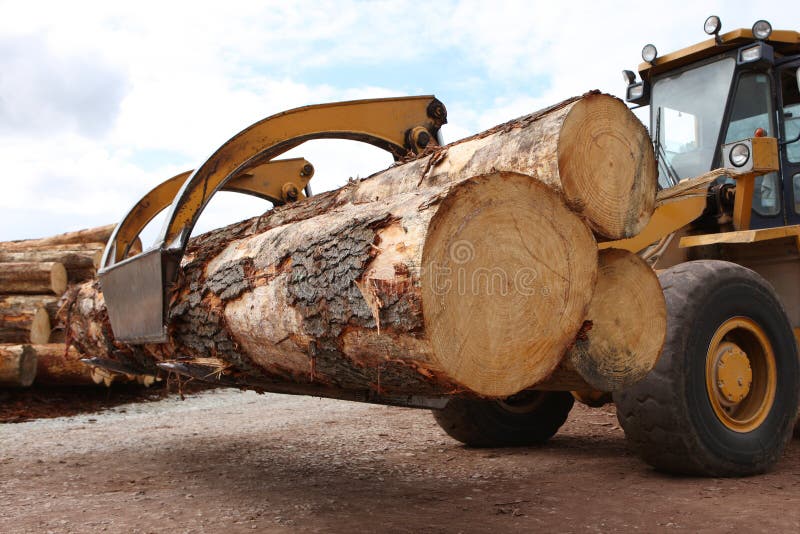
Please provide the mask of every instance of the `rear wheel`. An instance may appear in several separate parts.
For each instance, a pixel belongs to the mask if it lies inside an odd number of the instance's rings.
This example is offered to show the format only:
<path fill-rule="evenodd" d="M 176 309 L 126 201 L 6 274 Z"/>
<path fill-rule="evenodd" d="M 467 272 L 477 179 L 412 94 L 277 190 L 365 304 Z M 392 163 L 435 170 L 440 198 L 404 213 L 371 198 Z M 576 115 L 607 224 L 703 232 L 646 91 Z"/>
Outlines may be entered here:
<path fill-rule="evenodd" d="M 742 476 L 764 472 L 774 465 L 791 437 L 800 395 L 800 368 L 794 336 L 783 309 L 771 286 L 756 273 L 738 265 L 720 261 L 697 261 L 676 266 L 659 274 L 668 307 L 668 332 L 662 354 L 653 371 L 635 386 L 614 395 L 619 420 L 629 440 L 645 461 L 659 469 L 672 472 L 711 476 Z"/>
<path fill-rule="evenodd" d="M 501 401 L 497 400 L 451 399 L 444 408 L 433 412 L 437 423 L 453 438 L 469 446 L 484 447 L 514 446 L 540 444 L 551 438 L 565 422 L 574 402 L 573 396 L 567 392 L 525 391 Z"/>

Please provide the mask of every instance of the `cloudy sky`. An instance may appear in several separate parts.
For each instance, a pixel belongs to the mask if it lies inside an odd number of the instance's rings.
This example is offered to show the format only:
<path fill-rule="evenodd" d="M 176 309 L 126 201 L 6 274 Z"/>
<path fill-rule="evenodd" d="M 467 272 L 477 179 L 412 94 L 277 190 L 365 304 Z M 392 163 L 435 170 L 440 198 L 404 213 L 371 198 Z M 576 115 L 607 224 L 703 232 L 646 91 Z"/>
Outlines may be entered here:
<path fill-rule="evenodd" d="M 226 1 L 49 2 L 0 0 L 0 240 L 34 237 L 118 221 L 136 200 L 162 180 L 199 165 L 222 143 L 249 124 L 282 110 L 326 101 L 433 93 L 448 107 L 450 123 L 442 130 L 448 142 L 593 88 L 623 96 L 624 87 L 619 71 L 639 65 L 641 46 L 652 41 L 662 54 L 706 38 L 701 25 L 709 14 L 721 15 L 724 30 L 750 26 L 759 18 L 770 20 L 776 29 L 800 29 L 800 13 L 789 0 L 772 2 L 694 1 L 676 9 L 673 2 L 438 1 L 434 2 L 356 1 Z M 307 157 L 318 169 L 312 184 L 316 192 L 342 186 L 350 176 L 365 176 L 392 163 L 389 156 L 375 148 L 346 141 L 314 141 L 287 154 Z M 263 212 L 268 203 L 226 192 L 215 197 L 198 226 L 204 230 Z"/>

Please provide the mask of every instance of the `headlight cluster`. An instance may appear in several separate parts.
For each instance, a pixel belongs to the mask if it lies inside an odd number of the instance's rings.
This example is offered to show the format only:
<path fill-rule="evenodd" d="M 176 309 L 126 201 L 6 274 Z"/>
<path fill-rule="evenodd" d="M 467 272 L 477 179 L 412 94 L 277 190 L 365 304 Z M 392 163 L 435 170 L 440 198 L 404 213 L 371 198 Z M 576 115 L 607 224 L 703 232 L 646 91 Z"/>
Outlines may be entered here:
<path fill-rule="evenodd" d="M 737 143 L 731 148 L 728 159 L 733 166 L 738 168 L 743 166 L 749 161 L 751 152 L 749 147 L 744 143 Z"/>
<path fill-rule="evenodd" d="M 772 25 L 767 21 L 762 19 L 755 22 L 752 28 L 752 33 L 755 38 L 760 40 L 764 40 L 768 39 L 772 32 Z M 719 17 L 715 15 L 712 15 L 707 18 L 704 23 L 704 31 L 709 35 L 719 36 L 718 35 L 721 29 L 721 21 Z"/>
<path fill-rule="evenodd" d="M 645 62 L 652 63 L 656 59 L 657 55 L 657 51 L 656 47 L 652 44 L 648 44 L 643 47 L 642 52 L 642 58 Z"/>
<path fill-rule="evenodd" d="M 704 30 L 706 34 L 712 35 L 716 35 L 721 29 L 721 21 L 719 17 L 714 15 L 708 17 L 704 23 Z"/>
<path fill-rule="evenodd" d="M 772 32 L 772 28 L 770 23 L 765 20 L 759 20 L 753 25 L 752 30 L 753 35 L 756 39 L 763 40 L 768 39 Z"/>

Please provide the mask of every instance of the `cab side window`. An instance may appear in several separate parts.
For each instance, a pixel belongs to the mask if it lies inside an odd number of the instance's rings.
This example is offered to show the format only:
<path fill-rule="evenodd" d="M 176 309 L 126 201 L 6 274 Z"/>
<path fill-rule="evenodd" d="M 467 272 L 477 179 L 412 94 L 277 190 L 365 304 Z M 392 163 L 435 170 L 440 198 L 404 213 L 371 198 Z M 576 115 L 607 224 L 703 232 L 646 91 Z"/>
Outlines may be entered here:
<path fill-rule="evenodd" d="M 770 79 L 768 75 L 761 73 L 744 73 L 739 78 L 735 94 L 729 123 L 724 142 L 728 143 L 754 136 L 755 131 L 759 128 L 763 128 L 768 136 L 775 136 L 771 118 L 774 114 L 772 104 Z M 778 174 L 774 172 L 755 179 L 752 209 L 762 216 L 773 216 L 780 213 L 781 197 Z"/>
<path fill-rule="evenodd" d="M 800 89 L 798 89 L 798 81 L 796 75 L 795 69 L 787 69 L 781 72 L 781 86 L 783 107 L 782 112 L 784 131 L 784 139 L 789 140 L 796 138 L 800 132 Z M 793 163 L 800 163 L 800 141 L 790 144 L 786 146 L 788 160 Z"/>
<path fill-rule="evenodd" d="M 800 133 L 800 89 L 798 89 L 798 81 L 795 68 L 782 70 L 780 77 L 782 98 L 781 116 L 783 123 L 783 140 L 794 140 Z M 792 178 L 793 206 L 795 213 L 800 213 L 800 173 L 795 173 Z M 788 144 L 785 148 L 787 160 L 792 163 L 800 163 L 800 141 Z"/>

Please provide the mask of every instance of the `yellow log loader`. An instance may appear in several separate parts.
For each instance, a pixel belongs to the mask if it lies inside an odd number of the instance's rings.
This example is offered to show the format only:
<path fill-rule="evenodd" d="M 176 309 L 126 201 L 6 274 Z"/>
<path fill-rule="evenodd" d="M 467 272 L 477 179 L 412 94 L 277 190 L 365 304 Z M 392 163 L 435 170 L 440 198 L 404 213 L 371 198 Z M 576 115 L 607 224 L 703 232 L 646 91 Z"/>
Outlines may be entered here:
<path fill-rule="evenodd" d="M 800 366 L 796 338 L 800 330 L 800 32 L 775 30 L 763 19 L 751 28 L 722 33 L 720 19 L 712 15 L 705 23 L 708 40 L 662 56 L 653 45 L 644 46 L 639 72 L 624 71 L 628 103 L 649 110 L 650 131 L 658 163 L 660 188 L 656 210 L 648 226 L 635 238 L 599 244 L 601 248 L 624 248 L 645 258 L 658 273 L 667 304 L 668 330 L 663 351 L 654 371 L 634 386 L 613 394 L 620 422 L 630 442 L 649 464 L 666 471 L 714 476 L 739 476 L 763 472 L 776 463 L 792 435 L 800 401 Z M 166 307 L 192 227 L 213 194 L 224 189 L 256 195 L 278 204 L 294 202 L 309 194 L 314 167 L 304 159 L 278 160 L 273 158 L 311 139 L 340 138 L 367 142 L 390 151 L 397 159 L 439 144 L 439 128 L 447 121 L 443 103 L 428 96 L 328 104 L 301 108 L 263 119 L 231 139 L 197 170 L 172 177 L 145 196 L 118 225 L 107 246 L 99 275 L 115 337 L 126 343 L 158 343 L 167 341 Z M 434 407 L 437 421 L 453 437 L 474 446 L 543 443 L 557 432 L 573 405 L 573 398 L 595 406 L 613 398 L 611 392 L 533 391 L 500 401 L 455 398 L 435 407 L 410 400 L 405 404 Z M 170 210 L 156 246 L 131 257 L 130 247 L 147 223 L 164 208 Z M 196 376 L 189 367 L 163 363 L 170 371 Z M 88 363 L 119 370 L 119 364 L 94 360 Z"/>
<path fill-rule="evenodd" d="M 614 394 L 619 420 L 629 440 L 648 463 L 665 470 L 711 475 L 744 475 L 763 471 L 777 461 L 792 433 L 797 413 L 799 379 L 796 337 L 800 329 L 800 54 L 800 33 L 774 30 L 766 20 L 757 21 L 752 28 L 722 33 L 720 18 L 711 15 L 703 26 L 712 39 L 660 57 L 652 44 L 643 48 L 638 83 L 633 72 L 624 71 L 628 102 L 649 108 L 651 131 L 659 166 L 660 197 L 668 198 L 670 190 L 688 186 L 694 177 L 716 168 L 747 171 L 734 179 L 724 175 L 697 180 L 700 194 L 674 203 L 664 200 L 645 231 L 633 240 L 607 245 L 626 248 L 646 256 L 659 274 L 668 307 L 668 329 L 665 345 L 655 369 L 634 387 Z"/>

